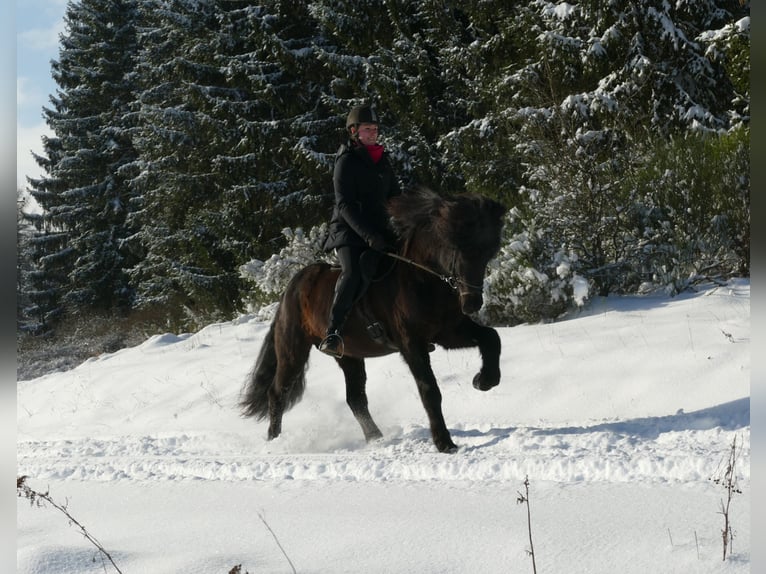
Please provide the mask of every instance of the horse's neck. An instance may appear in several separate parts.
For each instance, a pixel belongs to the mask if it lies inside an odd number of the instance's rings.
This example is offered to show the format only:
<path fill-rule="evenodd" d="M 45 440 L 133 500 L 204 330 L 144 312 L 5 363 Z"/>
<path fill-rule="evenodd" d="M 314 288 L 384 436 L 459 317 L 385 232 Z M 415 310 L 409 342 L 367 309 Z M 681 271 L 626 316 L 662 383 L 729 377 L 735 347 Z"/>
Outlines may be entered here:
<path fill-rule="evenodd" d="M 439 243 L 439 240 L 422 232 L 417 232 L 404 244 L 403 255 L 409 259 L 419 264 L 433 269 L 434 271 L 442 273 L 448 271 L 444 268 L 440 254 L 442 247 Z"/>

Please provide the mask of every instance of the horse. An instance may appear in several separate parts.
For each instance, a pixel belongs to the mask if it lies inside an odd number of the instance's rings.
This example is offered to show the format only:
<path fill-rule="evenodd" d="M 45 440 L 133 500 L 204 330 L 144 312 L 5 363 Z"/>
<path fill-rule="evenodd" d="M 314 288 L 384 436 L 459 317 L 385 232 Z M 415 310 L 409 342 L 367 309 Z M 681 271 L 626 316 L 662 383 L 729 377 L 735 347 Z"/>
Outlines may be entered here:
<path fill-rule="evenodd" d="M 365 359 L 400 353 L 414 378 L 429 421 L 433 443 L 439 452 L 454 453 L 457 449 L 447 428 L 441 406 L 442 396 L 428 356 L 436 344 L 446 349 L 478 347 L 483 364 L 471 383 L 477 390 L 486 391 L 499 384 L 501 342 L 496 330 L 478 323 L 470 317 L 483 306 L 483 283 L 488 263 L 499 251 L 506 207 L 485 196 L 464 194 L 442 197 L 432 190 L 420 188 L 389 199 L 388 210 L 393 227 L 399 239 L 397 251 L 381 256 L 377 274 L 356 301 L 343 329 L 344 354 L 336 360 L 345 377 L 346 401 L 361 428 L 367 443 L 382 438 L 382 434 L 369 412 L 366 385 Z M 259 420 L 269 417 L 268 440 L 274 439 L 281 434 L 283 414 L 300 400 L 305 390 L 305 378 L 310 352 L 324 338 L 339 269 L 326 262 L 316 262 L 302 268 L 290 280 L 283 294 L 252 371 L 247 378 L 240 397 L 241 415 Z"/>

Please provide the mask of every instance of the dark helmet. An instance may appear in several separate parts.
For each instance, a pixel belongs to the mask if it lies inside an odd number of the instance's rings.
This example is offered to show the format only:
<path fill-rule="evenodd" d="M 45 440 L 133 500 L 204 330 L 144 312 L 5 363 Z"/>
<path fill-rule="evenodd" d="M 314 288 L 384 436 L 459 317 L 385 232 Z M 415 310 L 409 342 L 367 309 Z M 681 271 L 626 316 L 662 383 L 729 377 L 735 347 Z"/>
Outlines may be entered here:
<path fill-rule="evenodd" d="M 379 123 L 377 114 L 374 108 L 369 105 L 362 105 L 352 108 L 347 117 L 346 124 L 346 129 L 348 130 L 353 126 L 362 123 L 372 123 L 376 124 Z"/>

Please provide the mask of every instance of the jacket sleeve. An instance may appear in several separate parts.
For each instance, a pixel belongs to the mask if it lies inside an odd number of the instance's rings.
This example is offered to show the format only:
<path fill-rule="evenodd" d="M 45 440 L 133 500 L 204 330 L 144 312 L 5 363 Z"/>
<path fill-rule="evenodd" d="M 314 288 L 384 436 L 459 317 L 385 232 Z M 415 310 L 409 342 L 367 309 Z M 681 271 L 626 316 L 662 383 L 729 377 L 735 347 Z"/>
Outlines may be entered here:
<path fill-rule="evenodd" d="M 336 161 L 333 179 L 336 205 L 340 214 L 346 222 L 365 242 L 370 243 L 377 233 L 363 215 L 361 209 L 361 204 L 354 192 L 354 181 L 351 166 L 347 164 L 351 158 L 349 154 L 345 154 Z"/>

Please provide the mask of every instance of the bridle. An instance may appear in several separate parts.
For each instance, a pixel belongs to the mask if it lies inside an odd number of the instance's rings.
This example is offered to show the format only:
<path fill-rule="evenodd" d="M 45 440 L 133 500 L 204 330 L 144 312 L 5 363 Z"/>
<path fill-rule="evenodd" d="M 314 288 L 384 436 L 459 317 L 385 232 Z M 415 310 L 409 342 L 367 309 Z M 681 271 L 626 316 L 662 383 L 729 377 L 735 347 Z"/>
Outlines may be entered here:
<path fill-rule="evenodd" d="M 386 255 L 397 260 L 407 263 L 431 274 L 443 281 L 451 288 L 462 294 L 464 293 L 458 290 L 461 285 L 470 288 L 468 289 L 480 290 L 484 287 L 480 285 L 474 285 L 456 277 L 454 274 L 455 263 L 457 256 L 457 251 L 453 249 L 453 262 L 451 266 L 453 271 L 453 275 L 445 275 L 438 272 L 431 268 L 421 264 L 406 257 L 390 252 L 382 252 Z"/>

